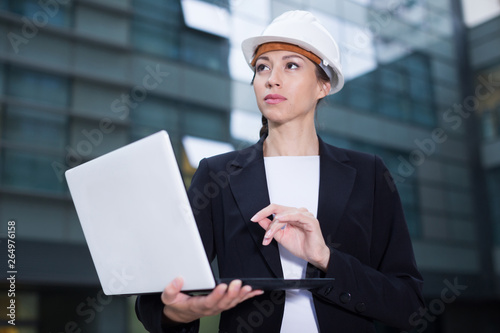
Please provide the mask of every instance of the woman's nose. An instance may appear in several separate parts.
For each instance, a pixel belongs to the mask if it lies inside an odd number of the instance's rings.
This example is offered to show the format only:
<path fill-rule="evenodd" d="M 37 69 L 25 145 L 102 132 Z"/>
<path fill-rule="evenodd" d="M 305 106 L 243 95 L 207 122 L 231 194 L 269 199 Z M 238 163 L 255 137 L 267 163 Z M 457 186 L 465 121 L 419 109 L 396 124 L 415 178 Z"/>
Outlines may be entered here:
<path fill-rule="evenodd" d="M 268 77 L 267 81 L 266 83 L 268 87 L 279 86 L 281 86 L 282 82 L 281 81 L 281 77 L 277 70 L 272 70 Z"/>

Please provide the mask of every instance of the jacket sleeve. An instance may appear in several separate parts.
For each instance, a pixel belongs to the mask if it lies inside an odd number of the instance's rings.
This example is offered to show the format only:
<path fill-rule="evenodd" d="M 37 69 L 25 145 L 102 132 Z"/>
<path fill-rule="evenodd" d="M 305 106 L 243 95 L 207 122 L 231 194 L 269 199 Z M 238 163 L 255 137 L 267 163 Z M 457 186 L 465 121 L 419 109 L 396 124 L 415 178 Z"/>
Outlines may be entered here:
<path fill-rule="evenodd" d="M 420 307 L 425 307 L 421 291 L 423 284 L 423 280 L 416 266 L 411 242 L 398 192 L 395 187 L 391 176 L 380 158 L 375 157 L 375 180 L 371 243 L 370 248 L 370 262 L 362 262 L 352 255 L 341 251 L 331 246 L 331 254 L 327 272 L 323 276 L 336 279 L 332 285 L 315 290 L 314 294 L 326 301 L 337 305 L 347 310 L 401 329 L 410 329 L 412 320 Z"/>
<path fill-rule="evenodd" d="M 211 224 L 211 204 L 210 199 L 204 192 L 205 185 L 209 183 L 210 179 L 206 159 L 201 161 L 198 169 L 193 177 L 191 185 L 188 191 L 188 194 L 194 215 L 198 225 L 206 251 L 210 261 L 214 259 L 214 251 Z M 147 331 L 153 333 L 195 333 L 199 331 L 199 320 L 190 323 L 173 326 L 166 325 L 163 315 L 163 309 L 164 305 L 161 301 L 161 294 L 153 294 L 149 295 L 141 295 L 137 297 L 135 308 L 137 316 Z"/>

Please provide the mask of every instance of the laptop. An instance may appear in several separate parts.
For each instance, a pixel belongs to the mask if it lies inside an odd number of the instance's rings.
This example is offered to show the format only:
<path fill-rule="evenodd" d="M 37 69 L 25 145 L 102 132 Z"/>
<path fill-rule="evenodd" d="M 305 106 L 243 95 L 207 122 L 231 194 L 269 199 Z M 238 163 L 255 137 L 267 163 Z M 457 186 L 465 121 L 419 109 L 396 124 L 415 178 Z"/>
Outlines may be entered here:
<path fill-rule="evenodd" d="M 169 282 L 179 275 L 184 279 L 183 292 L 206 292 L 211 290 L 219 283 L 226 283 L 230 281 L 215 278 L 206 255 L 167 131 L 161 131 L 66 171 L 65 175 L 82 229 L 103 290 L 106 295 L 120 295 L 143 294 L 161 292 Z M 310 289 L 323 286 L 333 279 L 314 279 L 290 280 L 275 278 L 242 278 L 243 284 L 265 290 Z"/>

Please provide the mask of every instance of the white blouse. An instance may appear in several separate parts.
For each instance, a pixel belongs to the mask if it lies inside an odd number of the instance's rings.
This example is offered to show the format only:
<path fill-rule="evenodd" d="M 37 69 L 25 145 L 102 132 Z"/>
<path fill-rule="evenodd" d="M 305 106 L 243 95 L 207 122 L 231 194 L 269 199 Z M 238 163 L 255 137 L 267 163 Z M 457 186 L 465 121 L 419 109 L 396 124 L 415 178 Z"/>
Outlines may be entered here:
<path fill-rule="evenodd" d="M 317 212 L 319 189 L 319 156 L 277 156 L 275 157 L 264 157 L 266 176 L 270 200 L 271 203 L 298 208 L 304 207 L 316 217 Z M 282 323 L 281 332 L 318 332 L 318 325 L 311 292 L 307 290 L 286 290 L 285 307 Z M 308 262 L 293 255 L 279 244 L 281 262 L 285 279 L 304 279 Z"/>

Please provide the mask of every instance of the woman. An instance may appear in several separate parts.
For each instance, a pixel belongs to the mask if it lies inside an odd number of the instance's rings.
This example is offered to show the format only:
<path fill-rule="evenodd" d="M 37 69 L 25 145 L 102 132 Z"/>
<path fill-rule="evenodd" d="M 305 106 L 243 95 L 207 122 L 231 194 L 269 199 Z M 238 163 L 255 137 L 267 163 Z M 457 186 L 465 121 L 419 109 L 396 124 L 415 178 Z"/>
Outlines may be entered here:
<path fill-rule="evenodd" d="M 283 277 L 287 278 L 324 277 L 335 278 L 335 282 L 311 291 L 264 292 L 242 285 L 239 280 L 217 286 L 209 295 L 192 297 L 181 293 L 182 279 L 178 278 L 169 284 L 161 295 L 139 296 L 136 309 L 139 318 L 150 332 L 197 332 L 200 317 L 221 313 L 220 332 L 374 332 L 374 319 L 402 329 L 410 328 L 411 320 L 423 304 L 421 292 L 422 279 L 417 269 L 398 193 L 394 191 L 387 169 L 378 157 L 326 145 L 316 134 L 314 116 L 317 103 L 326 96 L 340 90 L 343 85 L 338 48 L 332 37 L 309 12 L 290 11 L 275 19 L 261 36 L 248 39 L 243 44 L 244 54 L 255 74 L 253 84 L 257 102 L 265 124 L 260 142 L 246 149 L 202 160 L 188 191 L 208 257 L 212 261 L 217 255 L 220 277 Z M 224 179 L 213 189 L 215 175 Z M 205 194 L 204 200 L 198 199 L 200 193 Z"/>

